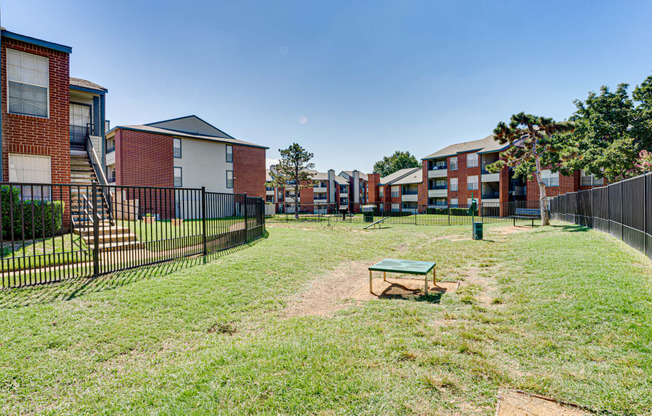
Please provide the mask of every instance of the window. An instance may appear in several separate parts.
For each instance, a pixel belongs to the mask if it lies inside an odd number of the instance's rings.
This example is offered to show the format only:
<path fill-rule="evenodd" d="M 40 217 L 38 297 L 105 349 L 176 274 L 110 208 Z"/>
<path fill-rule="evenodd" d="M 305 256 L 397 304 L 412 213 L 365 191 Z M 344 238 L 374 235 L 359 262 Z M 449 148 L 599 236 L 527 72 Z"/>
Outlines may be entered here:
<path fill-rule="evenodd" d="M 555 187 L 559 186 L 559 172 L 554 173 L 547 169 L 546 170 L 542 170 L 541 175 L 542 181 L 546 186 L 551 187 Z"/>
<path fill-rule="evenodd" d="M 19 154 L 9 154 L 9 182 L 36 183 L 43 183 L 47 184 L 51 183 L 51 161 L 50 156 L 27 155 Z M 49 186 L 41 188 L 40 186 L 25 186 L 22 190 L 22 198 L 27 200 L 36 199 L 44 199 L 49 200 L 51 187 Z"/>
<path fill-rule="evenodd" d="M 10 113 L 29 115 L 41 117 L 48 117 L 49 73 L 49 63 L 48 58 L 11 49 L 7 49 L 7 65 L 9 108 Z"/>
<path fill-rule="evenodd" d="M 450 160 L 450 170 L 457 170 L 458 158 L 456 157 L 451 157 Z"/>
<path fill-rule="evenodd" d="M 226 145 L 226 162 L 229 163 L 233 163 L 233 146 L 231 145 Z"/>
<path fill-rule="evenodd" d="M 380 187 L 379 190 L 379 197 L 382 198 L 384 197 L 384 187 Z"/>
<path fill-rule="evenodd" d="M 478 154 L 476 153 L 470 153 L 468 154 L 467 155 L 467 168 L 476 167 L 478 166 Z"/>
<path fill-rule="evenodd" d="M 174 187 L 181 187 L 183 186 L 182 177 L 182 168 L 180 167 L 174 167 Z"/>
<path fill-rule="evenodd" d="M 181 158 L 182 156 L 182 142 L 180 138 L 173 138 L 173 157 L 176 158 Z"/>
<path fill-rule="evenodd" d="M 580 185 L 583 186 L 593 186 L 602 185 L 604 184 L 604 180 L 603 178 L 599 179 L 597 179 L 595 175 L 586 173 L 584 170 L 581 170 L 581 181 Z"/>
<path fill-rule="evenodd" d="M 226 188 L 231 189 L 234 187 L 234 182 L 233 171 L 231 170 L 227 170 L 226 173 Z"/>
<path fill-rule="evenodd" d="M 458 191 L 458 178 L 450 178 L 450 190 L 453 191 Z"/>
<path fill-rule="evenodd" d="M 467 190 L 478 190 L 478 176 L 476 175 L 472 175 L 474 176 L 468 176 L 467 181 Z"/>
<path fill-rule="evenodd" d="M 450 206 L 453 207 L 458 207 L 458 199 L 456 198 L 454 198 L 450 200 Z"/>
<path fill-rule="evenodd" d="M 400 197 L 400 187 L 398 186 L 392 186 L 391 189 L 391 197 L 396 198 L 396 197 Z"/>

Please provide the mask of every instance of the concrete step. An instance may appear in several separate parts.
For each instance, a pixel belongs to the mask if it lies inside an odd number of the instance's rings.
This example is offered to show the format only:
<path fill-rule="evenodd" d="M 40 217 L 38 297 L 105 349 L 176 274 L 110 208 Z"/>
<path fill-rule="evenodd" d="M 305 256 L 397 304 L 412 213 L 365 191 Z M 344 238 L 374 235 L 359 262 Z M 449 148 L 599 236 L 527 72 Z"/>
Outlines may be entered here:
<path fill-rule="evenodd" d="M 132 232 L 128 227 L 116 226 L 112 226 L 108 223 L 103 226 L 100 223 L 100 233 L 111 234 L 115 235 L 118 234 L 124 234 Z M 87 226 L 89 227 L 75 229 L 73 232 L 76 234 L 84 236 L 92 236 L 94 232 L 92 225 Z"/>

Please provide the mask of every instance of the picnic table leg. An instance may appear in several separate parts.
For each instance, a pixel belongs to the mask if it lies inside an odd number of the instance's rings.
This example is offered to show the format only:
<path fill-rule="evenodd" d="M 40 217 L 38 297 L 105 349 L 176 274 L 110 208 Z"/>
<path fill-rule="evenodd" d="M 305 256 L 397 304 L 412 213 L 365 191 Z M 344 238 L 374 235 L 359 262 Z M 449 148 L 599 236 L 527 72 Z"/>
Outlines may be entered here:
<path fill-rule="evenodd" d="M 428 295 L 428 276 L 426 273 L 424 277 L 425 285 L 425 295 Z"/>
<path fill-rule="evenodd" d="M 383 281 L 386 281 L 386 272 L 383 272 Z"/>
<path fill-rule="evenodd" d="M 373 293 L 372 284 L 372 272 L 370 269 L 369 274 L 369 281 L 370 289 L 370 293 Z"/>
<path fill-rule="evenodd" d="M 437 267 L 433 268 L 433 283 L 436 287 L 436 268 Z"/>

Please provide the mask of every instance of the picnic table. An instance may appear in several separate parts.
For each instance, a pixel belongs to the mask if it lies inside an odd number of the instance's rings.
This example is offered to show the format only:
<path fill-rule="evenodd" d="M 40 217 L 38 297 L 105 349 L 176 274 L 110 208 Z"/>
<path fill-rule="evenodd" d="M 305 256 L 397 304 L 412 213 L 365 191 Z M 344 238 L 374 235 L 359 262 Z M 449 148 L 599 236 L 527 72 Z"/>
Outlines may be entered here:
<path fill-rule="evenodd" d="M 386 273 L 397 273 L 417 275 L 423 275 L 425 278 L 425 289 L 424 293 L 428 295 L 428 275 L 432 270 L 433 274 L 433 284 L 436 284 L 436 262 L 417 261 L 397 259 L 385 259 L 369 267 L 369 276 L 370 292 L 373 293 L 372 287 L 373 273 L 375 271 L 383 271 L 383 280 L 386 280 Z"/>

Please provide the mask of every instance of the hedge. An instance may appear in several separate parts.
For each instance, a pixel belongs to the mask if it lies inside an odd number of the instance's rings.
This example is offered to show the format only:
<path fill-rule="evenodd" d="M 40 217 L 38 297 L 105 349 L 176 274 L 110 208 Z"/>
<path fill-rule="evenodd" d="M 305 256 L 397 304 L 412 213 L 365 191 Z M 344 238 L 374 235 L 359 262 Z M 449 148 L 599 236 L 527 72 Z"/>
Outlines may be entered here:
<path fill-rule="evenodd" d="M 426 212 L 429 214 L 435 214 L 448 215 L 450 210 L 450 215 L 455 216 L 469 216 L 468 208 L 458 208 L 453 207 L 449 208 L 428 208 Z"/>
<path fill-rule="evenodd" d="M 58 201 L 26 200 L 21 201 L 20 192 L 20 187 L 9 187 L 7 184 L 0 187 L 1 217 L 3 240 L 12 239 L 12 227 L 13 229 L 13 239 L 23 238 L 22 227 L 24 223 L 24 238 L 28 239 L 48 237 L 61 230 L 64 208 L 64 201 Z M 13 228 L 12 223 L 11 206 L 13 206 Z M 45 219 L 45 230 L 42 224 Z M 32 220 L 32 211 L 35 217 Z"/>

